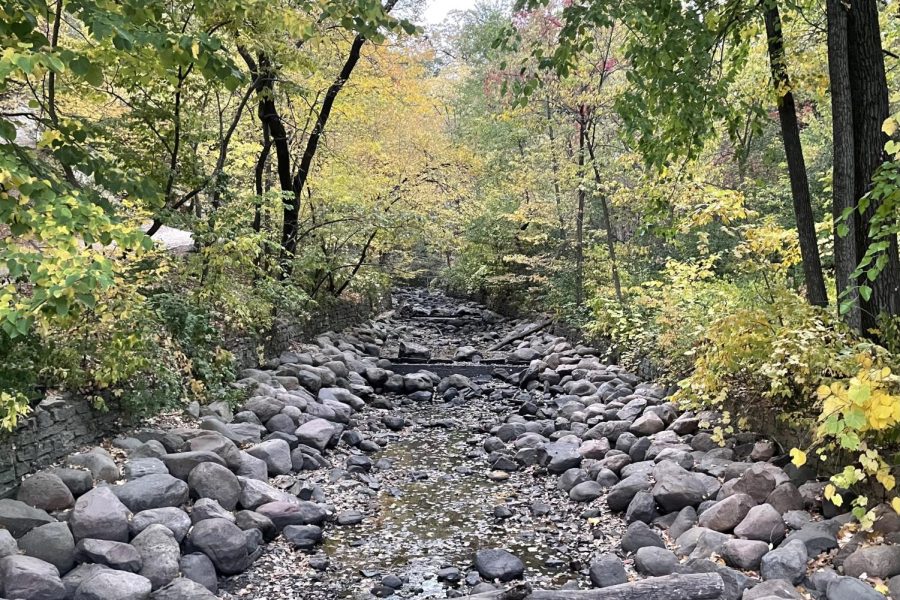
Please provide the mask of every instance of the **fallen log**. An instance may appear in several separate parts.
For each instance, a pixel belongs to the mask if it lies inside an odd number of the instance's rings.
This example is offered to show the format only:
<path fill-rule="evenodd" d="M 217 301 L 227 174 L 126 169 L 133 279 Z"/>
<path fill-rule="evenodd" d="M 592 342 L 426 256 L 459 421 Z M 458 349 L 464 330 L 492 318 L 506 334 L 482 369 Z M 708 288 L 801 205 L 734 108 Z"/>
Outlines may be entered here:
<path fill-rule="evenodd" d="M 530 584 L 520 584 L 511 588 L 467 596 L 471 600 L 717 600 L 724 592 L 724 582 L 718 573 L 700 573 L 698 574 L 676 574 L 667 576 L 650 578 L 605 588 L 586 590 L 538 590 L 530 591 Z"/>
<path fill-rule="evenodd" d="M 546 319 L 524 329 L 521 333 L 514 333 L 489 348 L 488 351 L 496 351 L 511 343 L 519 340 L 531 334 L 541 330 L 553 323 L 553 319 Z"/>

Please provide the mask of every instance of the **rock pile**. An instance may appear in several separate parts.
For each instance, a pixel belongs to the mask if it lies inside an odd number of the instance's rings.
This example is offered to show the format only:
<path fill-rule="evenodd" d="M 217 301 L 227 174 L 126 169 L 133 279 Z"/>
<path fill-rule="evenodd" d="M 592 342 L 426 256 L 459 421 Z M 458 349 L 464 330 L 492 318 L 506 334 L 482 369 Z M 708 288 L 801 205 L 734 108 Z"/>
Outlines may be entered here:
<path fill-rule="evenodd" d="M 314 552 L 328 536 L 330 525 L 355 526 L 367 517 L 359 510 L 337 510 L 323 489 L 297 474 L 322 470 L 338 482 L 347 477 L 378 491 L 377 471 L 390 467 L 373 457 L 411 424 L 401 407 L 432 402 L 450 409 L 475 402 L 493 416 L 482 422 L 472 454 L 483 461 L 487 478 L 502 487 L 512 474 L 525 474 L 537 481 L 551 477 L 564 502 L 583 508 L 577 530 L 601 519 L 623 518 L 627 525 L 616 552 L 597 553 L 589 563 L 570 562 L 576 586 L 611 587 L 636 579 L 713 573 L 723 581 L 723 599 L 802 598 L 799 588 L 818 600 L 883 598 L 869 583 L 883 583 L 900 596 L 900 516 L 882 509 L 875 527 L 881 537 L 842 537 L 851 518 L 822 499 L 823 486 L 807 470 L 794 468 L 778 446 L 744 431 L 718 444 L 708 427 L 721 419 L 714 412 L 682 412 L 668 398 L 668 390 L 600 360 L 595 349 L 573 344 L 531 324 L 508 322 L 483 308 L 416 291 L 401 293 L 402 307 L 394 317 L 338 334 L 327 334 L 241 374 L 235 385 L 247 393 L 237 410 L 223 402 L 190 407 L 194 420 L 178 427 L 140 429 L 113 440 L 114 449 L 94 448 L 68 457 L 65 465 L 37 473 L 22 481 L 17 497 L 0 501 L 0 595 L 7 599 L 60 600 L 199 600 L 216 597 L 220 579 L 246 571 L 276 537 L 297 551 Z M 472 550 L 469 576 L 450 564 L 435 575 L 450 596 L 491 592 L 525 576 L 524 561 L 503 547 Z M 495 375 L 504 383 L 483 388 L 459 373 L 440 378 L 426 365 L 401 374 L 383 357 L 393 344 L 401 360 L 426 361 L 437 355 L 465 361 L 504 358 Z M 392 574 L 380 578 L 370 592 L 379 598 L 399 593 L 406 581 Z M 512 517 L 513 511 L 503 503 L 491 509 L 498 522 Z M 553 508 L 535 501 L 529 509 L 537 518 Z M 303 568 L 328 569 L 327 559 L 321 556 Z M 434 420 L 429 427 L 453 427 L 450 421 Z M 345 464 L 332 465 L 337 449 Z"/>

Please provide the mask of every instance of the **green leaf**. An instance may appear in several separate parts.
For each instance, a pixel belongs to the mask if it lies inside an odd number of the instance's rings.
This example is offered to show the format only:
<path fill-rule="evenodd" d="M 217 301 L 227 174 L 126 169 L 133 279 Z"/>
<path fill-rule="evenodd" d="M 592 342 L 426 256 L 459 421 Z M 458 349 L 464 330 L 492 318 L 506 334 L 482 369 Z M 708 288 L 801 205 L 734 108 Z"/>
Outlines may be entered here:
<path fill-rule="evenodd" d="M 858 290 L 861 297 L 866 301 L 870 301 L 873 292 L 872 288 L 868 286 L 859 286 Z"/>

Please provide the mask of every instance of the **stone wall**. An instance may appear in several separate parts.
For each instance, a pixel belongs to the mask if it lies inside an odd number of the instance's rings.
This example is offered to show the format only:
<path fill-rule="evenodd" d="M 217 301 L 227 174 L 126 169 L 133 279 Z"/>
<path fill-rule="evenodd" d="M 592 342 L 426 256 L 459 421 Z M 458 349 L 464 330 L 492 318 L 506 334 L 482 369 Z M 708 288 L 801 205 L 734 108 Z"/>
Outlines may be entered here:
<path fill-rule="evenodd" d="M 15 432 L 3 436 L 0 440 L 0 497 L 6 497 L 13 493 L 22 476 L 56 462 L 83 446 L 92 444 L 102 437 L 118 430 L 122 425 L 120 412 L 113 410 L 105 412 L 95 410 L 88 399 L 70 396 L 47 398 L 35 407 L 31 415 L 21 421 Z"/>
<path fill-rule="evenodd" d="M 22 420 L 14 432 L 0 436 L 0 498 L 12 495 L 23 476 L 52 464 L 85 446 L 94 445 L 100 438 L 120 432 L 127 424 L 123 413 L 113 408 L 107 411 L 95 410 L 88 399 L 75 396 L 64 396 L 56 398 L 47 398 L 37 405 L 29 417 Z M 276 356 L 297 340 L 309 339 L 325 331 L 338 330 L 361 323 L 378 313 L 390 308 L 391 301 L 389 292 L 373 297 L 335 301 L 328 305 L 316 307 L 308 318 L 300 320 L 280 319 L 268 336 L 230 340 L 228 344 L 241 368 L 258 366 L 260 350 L 264 356 Z"/>
<path fill-rule="evenodd" d="M 301 319 L 278 318 L 273 328 L 267 334 L 256 337 L 245 337 L 229 340 L 226 345 L 235 356 L 238 365 L 242 368 L 249 368 L 259 366 L 261 359 L 278 355 L 289 348 L 294 341 L 307 340 L 327 331 L 338 331 L 363 322 L 383 311 L 389 310 L 391 306 L 391 297 L 388 291 L 378 294 L 350 299 L 336 299 L 327 304 L 321 303 L 314 308 L 308 317 Z"/>

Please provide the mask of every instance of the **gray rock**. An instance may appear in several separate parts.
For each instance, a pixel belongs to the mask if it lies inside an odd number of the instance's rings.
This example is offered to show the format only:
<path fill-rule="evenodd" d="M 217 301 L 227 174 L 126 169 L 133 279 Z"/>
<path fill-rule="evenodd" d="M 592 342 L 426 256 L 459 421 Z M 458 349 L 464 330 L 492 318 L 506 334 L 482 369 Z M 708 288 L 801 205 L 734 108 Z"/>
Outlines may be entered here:
<path fill-rule="evenodd" d="M 74 498 L 78 497 L 89 491 L 93 488 L 93 478 L 89 472 L 81 469 L 67 468 L 55 468 L 48 471 L 61 479 L 70 491 Z"/>
<path fill-rule="evenodd" d="M 196 524 L 201 521 L 207 519 L 223 519 L 234 522 L 235 518 L 230 512 L 225 510 L 219 503 L 212 499 L 208 498 L 201 498 L 195 502 L 191 509 L 190 515 L 192 523 Z"/>
<path fill-rule="evenodd" d="M 66 589 L 56 568 L 51 564 L 34 557 L 19 555 L 10 555 L 0 559 L 0 580 L 3 586 L 4 596 L 14 600 L 18 599 L 35 600 L 66 600 Z"/>
<path fill-rule="evenodd" d="M 254 510 L 261 505 L 273 502 L 296 502 L 297 498 L 262 481 L 238 477 L 242 490 L 239 502 L 240 506 L 246 509 Z"/>
<path fill-rule="evenodd" d="M 278 531 L 289 525 L 322 525 L 328 515 L 325 508 L 317 503 L 306 501 L 284 502 L 279 501 L 260 505 L 254 510 L 270 519 Z"/>
<path fill-rule="evenodd" d="M 75 563 L 75 542 L 67 523 L 58 522 L 50 523 L 34 528 L 18 540 L 18 548 L 25 554 L 42 560 L 55 566 L 60 574 L 65 574 L 73 568 Z"/>
<path fill-rule="evenodd" d="M 666 549 L 653 546 L 646 546 L 638 549 L 635 555 L 634 560 L 635 568 L 639 573 L 649 576 L 662 576 L 674 573 L 679 567 L 679 562 L 675 554 Z"/>
<path fill-rule="evenodd" d="M 578 484 L 569 491 L 569 497 L 572 501 L 579 502 L 588 502 L 599 498 L 603 493 L 604 489 L 600 484 L 593 480 L 589 480 Z"/>
<path fill-rule="evenodd" d="M 839 577 L 828 584 L 826 592 L 826 600 L 884 600 L 885 596 L 875 590 L 868 584 L 858 579 L 851 577 Z"/>
<path fill-rule="evenodd" d="M 244 532 L 233 523 L 224 519 L 206 519 L 194 525 L 187 538 L 189 548 L 202 552 L 208 556 L 215 566 L 218 572 L 224 575 L 231 575 L 239 573 L 246 569 L 250 563 L 250 558 L 247 552 Z"/>
<path fill-rule="evenodd" d="M 757 540 L 732 539 L 725 542 L 722 547 L 721 555 L 728 565 L 737 568 L 747 570 L 758 570 L 763 556 L 769 552 L 769 545 L 765 542 Z"/>
<path fill-rule="evenodd" d="M 289 525 L 284 528 L 283 535 L 285 539 L 294 547 L 300 550 L 309 551 L 322 541 L 323 537 L 323 533 L 320 527 L 313 525 Z"/>
<path fill-rule="evenodd" d="M 745 591 L 741 600 L 770 600 L 774 599 L 793 600 L 804 600 L 804 598 L 795 588 L 791 582 L 781 579 L 772 579 L 758 584 L 751 589 Z"/>
<path fill-rule="evenodd" d="M 867 576 L 886 579 L 900 574 L 900 546 L 888 545 L 879 545 L 860 548 L 845 558 L 843 565 L 843 572 L 850 577 L 860 577 L 864 572 Z"/>
<path fill-rule="evenodd" d="M 760 504 L 764 502 L 768 496 L 781 481 L 778 481 L 779 474 L 785 478 L 783 471 L 773 466 L 766 463 L 753 463 L 740 477 L 733 489 L 736 493 L 744 493 L 750 495 L 754 500 L 756 504 Z"/>
<path fill-rule="evenodd" d="M 105 566 L 89 563 L 84 563 L 76 567 L 64 576 L 62 580 L 66 590 L 66 598 L 74 598 L 76 592 L 79 586 L 85 581 L 96 574 L 113 570 Z"/>
<path fill-rule="evenodd" d="M 180 564 L 180 568 L 182 576 L 201 585 L 206 589 L 215 594 L 218 590 L 218 582 L 215 567 L 212 561 L 204 553 L 189 553 L 181 557 Z"/>
<path fill-rule="evenodd" d="M 804 506 L 804 500 L 796 486 L 790 482 L 784 482 L 776 486 L 766 499 L 766 503 L 771 505 L 781 514 L 791 511 L 803 510 Z"/>
<path fill-rule="evenodd" d="M 206 432 L 195 437 L 190 440 L 189 447 L 191 451 L 206 452 L 211 452 L 219 456 L 228 468 L 235 470 L 241 467 L 242 461 L 241 452 L 233 441 L 220 434 L 213 432 Z"/>
<path fill-rule="evenodd" d="M 629 476 L 615 484 L 609 491 L 607 495 L 607 503 L 610 509 L 614 511 L 624 511 L 637 493 L 643 490 L 645 491 L 651 489 L 651 484 L 647 475 L 642 473 L 638 473 Z"/>
<path fill-rule="evenodd" d="M 149 580 L 139 575 L 131 573 L 111 571 L 103 571 L 83 581 L 77 590 L 73 600 L 147 600 L 150 596 L 152 586 Z"/>
<path fill-rule="evenodd" d="M 283 440 L 277 439 L 272 439 L 260 443 L 248 449 L 247 453 L 260 459 L 265 462 L 270 475 L 280 475 L 290 473 L 292 468 L 291 451 L 289 444 Z"/>
<path fill-rule="evenodd" d="M 169 471 L 171 475 L 181 480 L 186 481 L 191 471 L 199 464 L 203 462 L 214 462 L 224 466 L 226 462 L 217 454 L 210 451 L 191 451 L 187 452 L 174 453 L 165 455 L 162 459 Z"/>
<path fill-rule="evenodd" d="M 301 443 L 316 449 L 323 453 L 338 430 L 334 424 L 327 420 L 318 418 L 306 422 L 296 429 L 295 434 Z"/>
<path fill-rule="evenodd" d="M 778 545 L 785 537 L 785 527 L 780 513 L 769 504 L 762 504 L 751 508 L 746 516 L 734 530 L 735 535 L 742 538 L 767 542 Z"/>
<path fill-rule="evenodd" d="M 114 541 L 127 542 L 129 538 L 129 518 L 131 514 L 127 507 L 120 501 L 109 487 L 98 487 L 78 498 L 69 518 L 69 524 L 76 541 L 83 538 L 104 539 Z"/>
<path fill-rule="evenodd" d="M 180 543 L 184 538 L 191 526 L 191 520 L 189 515 L 182 509 L 175 507 L 162 507 L 164 508 L 151 509 L 135 514 L 130 523 L 130 531 L 132 536 L 136 536 L 148 527 L 155 524 L 161 525 L 167 528 L 173 535 L 176 541 Z"/>
<path fill-rule="evenodd" d="M 183 577 L 179 577 L 167 585 L 155 591 L 151 595 L 151 600 L 215 600 L 216 596 L 202 585 L 189 579 Z"/>
<path fill-rule="evenodd" d="M 687 506 L 695 506 L 707 498 L 709 492 L 704 482 L 696 476 L 674 463 L 664 462 L 657 465 L 654 469 L 654 476 L 656 483 L 653 488 L 652 493 L 657 503 L 665 513 L 678 511 Z"/>
<path fill-rule="evenodd" d="M 8 530 L 14 537 L 19 538 L 35 527 L 56 521 L 46 511 L 31 506 L 21 501 L 9 499 L 0 499 L 0 526 Z"/>
<path fill-rule="evenodd" d="M 628 581 L 626 572 L 622 561 L 616 556 L 612 554 L 602 554 L 592 561 L 589 568 L 589 578 L 594 586 L 600 588 L 623 584 Z"/>
<path fill-rule="evenodd" d="M 138 512 L 154 508 L 171 507 L 181 506 L 187 502 L 189 497 L 189 489 L 187 484 L 182 480 L 167 474 L 151 474 L 129 481 L 122 485 L 111 488 L 113 492 L 125 506 L 133 512 Z"/>
<path fill-rule="evenodd" d="M 268 470 L 265 462 L 240 450 L 240 465 L 234 471 L 237 476 L 257 480 L 263 482 L 268 482 Z"/>
<path fill-rule="evenodd" d="M 67 464 L 88 469 L 95 480 L 101 480 L 112 484 L 120 478 L 120 473 L 118 467 L 107 451 L 101 448 L 97 447 L 87 452 L 69 455 L 66 460 Z"/>
<path fill-rule="evenodd" d="M 647 524 L 640 521 L 635 521 L 629 525 L 624 534 L 621 541 L 620 546 L 623 551 L 627 553 L 633 553 L 643 547 L 652 546 L 665 548 L 665 544 L 659 534 L 652 530 Z"/>
<path fill-rule="evenodd" d="M 669 527 L 669 537 L 674 540 L 679 538 L 678 537 L 683 533 L 692 527 L 697 524 L 697 512 L 693 506 L 686 506 L 679 511 L 678 515 Z"/>
<path fill-rule="evenodd" d="M 792 532 L 786 539 L 786 543 L 796 540 L 802 541 L 806 546 L 809 557 L 814 557 L 824 552 L 827 552 L 838 547 L 838 543 L 836 535 L 838 530 L 834 523 L 823 521 L 825 522 L 810 522 L 804 525 L 800 530 Z"/>
<path fill-rule="evenodd" d="M 178 576 L 180 572 L 180 547 L 172 532 L 163 525 L 154 524 L 147 527 L 131 541 L 131 545 L 137 550 L 142 560 L 142 566 L 138 573 L 150 580 L 154 590 L 165 586 Z"/>
<path fill-rule="evenodd" d="M 764 555 L 761 561 L 760 574 L 764 580 L 775 579 L 785 579 L 796 585 L 802 580 L 805 575 L 808 558 L 805 544 L 798 540 L 794 540 Z"/>
<path fill-rule="evenodd" d="M 206 462 L 195 467 L 188 477 L 188 484 L 192 496 L 196 498 L 209 498 L 215 500 L 225 509 L 230 511 L 235 509 L 240 498 L 241 492 L 241 486 L 236 476 L 226 467 L 210 462 Z"/>
<path fill-rule="evenodd" d="M 31 506 L 48 511 L 57 511 L 69 508 L 74 504 L 74 498 L 71 491 L 59 476 L 47 471 L 35 473 L 21 483 L 17 493 L 17 499 Z"/>
<path fill-rule="evenodd" d="M 666 428 L 665 424 L 659 416 L 652 412 L 648 412 L 635 420 L 630 427 L 629 431 L 637 435 L 648 436 L 659 432 Z"/>
<path fill-rule="evenodd" d="M 130 459 L 124 466 L 123 474 L 126 480 L 130 480 L 153 474 L 168 474 L 168 470 L 163 461 L 158 458 L 149 457 L 145 458 Z"/>
<path fill-rule="evenodd" d="M 113 569 L 135 573 L 139 572 L 142 566 L 142 559 L 137 550 L 131 544 L 106 540 L 86 538 L 78 541 L 75 548 L 75 557 L 77 562 L 88 562 L 105 565 Z"/>
<path fill-rule="evenodd" d="M 675 551 L 680 556 L 689 556 L 692 558 L 707 558 L 714 553 L 718 553 L 723 545 L 731 537 L 726 534 L 703 527 L 699 526 L 690 529 L 677 538 L 675 542 Z"/>
<path fill-rule="evenodd" d="M 485 549 L 477 552 L 475 558 L 475 567 L 481 576 L 489 581 L 496 580 L 503 582 L 507 582 L 522 576 L 524 572 L 524 565 L 521 560 L 514 555 L 507 551 L 502 549 Z"/>
<path fill-rule="evenodd" d="M 7 529 L 0 529 L 0 558 L 17 553 L 19 548 L 15 539 Z"/>
<path fill-rule="evenodd" d="M 634 497 L 628 507 L 625 514 L 626 522 L 630 523 L 634 521 L 642 521 L 649 524 L 657 517 L 656 504 L 655 500 L 650 492 L 644 491 L 640 491 Z"/>
<path fill-rule="evenodd" d="M 730 532 L 743 521 L 755 503 L 751 496 L 741 493 L 737 493 L 718 502 L 704 511 L 699 517 L 699 525 L 715 531 Z"/>
<path fill-rule="evenodd" d="M 254 511 L 247 510 L 243 510 L 235 513 L 235 522 L 238 527 L 245 531 L 251 529 L 256 529 L 261 532 L 265 541 L 270 541 L 277 536 L 277 529 L 271 519 Z"/>

